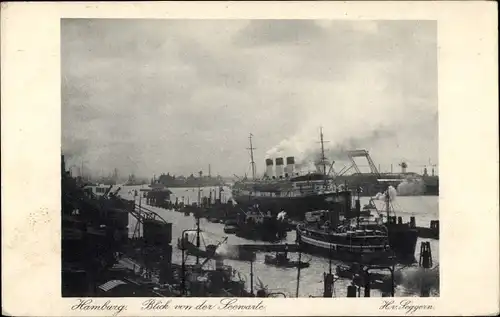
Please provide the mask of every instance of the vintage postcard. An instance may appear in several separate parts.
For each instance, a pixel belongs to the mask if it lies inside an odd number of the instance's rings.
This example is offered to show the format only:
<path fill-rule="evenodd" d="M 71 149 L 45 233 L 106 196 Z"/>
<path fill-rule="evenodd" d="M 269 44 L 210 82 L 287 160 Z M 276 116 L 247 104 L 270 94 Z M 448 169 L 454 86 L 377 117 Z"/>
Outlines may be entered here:
<path fill-rule="evenodd" d="M 497 17 L 495 3 L 477 2 L 188 2 L 82 3 L 6 3 L 2 5 L 2 300 L 4 316 L 224 316 L 491 315 L 499 313 L 499 273 Z"/>

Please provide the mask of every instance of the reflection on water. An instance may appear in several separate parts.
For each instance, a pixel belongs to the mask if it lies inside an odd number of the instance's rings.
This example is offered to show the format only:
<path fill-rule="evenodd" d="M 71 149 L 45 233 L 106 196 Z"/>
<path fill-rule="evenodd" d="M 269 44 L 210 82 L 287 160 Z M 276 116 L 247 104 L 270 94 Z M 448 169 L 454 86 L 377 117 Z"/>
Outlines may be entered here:
<path fill-rule="evenodd" d="M 417 226 L 429 226 L 430 221 L 439 219 L 438 201 L 439 197 L 435 196 L 408 196 L 404 197 L 397 197 L 393 202 L 393 206 L 398 216 L 402 216 L 405 223 L 412 216 L 416 217 Z M 254 264 L 254 274 L 273 292 L 284 292 L 289 297 L 295 297 L 297 281 L 297 269 L 291 268 L 278 268 L 270 266 L 264 264 L 264 253 L 259 253 Z M 301 274 L 299 294 L 300 297 L 321 296 L 323 288 L 323 273 L 329 271 L 329 260 L 325 258 L 303 254 L 301 259 L 306 262 L 310 260 L 310 267 L 301 270 Z M 265 243 L 257 241 L 251 241 L 231 235 L 223 234 L 223 224 L 211 223 L 205 219 L 201 219 L 200 224 L 202 231 L 202 245 L 215 244 L 224 237 L 228 236 L 227 245 L 222 246 L 218 253 L 230 252 L 230 245 L 254 243 Z M 196 228 L 195 220 L 192 216 L 188 217 L 181 213 L 149 206 L 167 221 L 173 223 L 173 262 L 181 264 L 181 251 L 175 247 L 177 238 L 181 236 L 183 230 Z M 181 202 L 183 196 L 185 201 L 195 202 L 198 198 L 198 189 L 170 188 L 173 193 L 171 200 L 175 201 L 177 196 Z M 419 239 L 416 249 L 416 259 L 418 260 L 421 241 L 430 241 L 434 264 L 439 264 L 439 241 L 426 239 Z M 224 260 L 227 264 L 231 265 L 245 276 L 249 286 L 250 263 L 228 260 Z M 342 279 L 335 282 L 334 295 L 344 298 L 347 294 L 347 287 L 351 281 Z M 134 199 L 132 193 L 135 189 L 139 190 L 142 186 L 124 186 L 120 192 L 120 196 L 127 199 Z M 414 276 L 418 270 L 417 267 L 399 269 L 399 278 Z M 396 290 L 396 296 L 409 296 L 403 287 L 398 286 Z M 288 233 L 286 240 L 290 243 L 295 243 L 295 231 Z M 132 234 L 136 220 L 131 215 L 130 220 L 130 233 Z M 230 188 L 225 188 L 223 200 L 230 199 Z M 384 208 L 384 201 L 375 201 L 379 210 Z M 201 196 L 208 196 L 211 188 L 204 188 Z M 361 196 L 361 205 L 368 203 L 369 198 Z M 289 257 L 295 260 L 298 255 L 291 253 Z M 408 283 L 403 283 L 408 288 L 414 288 Z M 376 296 L 376 291 L 372 290 L 372 296 Z M 332 260 L 333 265 L 340 263 Z M 140 203 L 144 205 L 144 199 Z"/>

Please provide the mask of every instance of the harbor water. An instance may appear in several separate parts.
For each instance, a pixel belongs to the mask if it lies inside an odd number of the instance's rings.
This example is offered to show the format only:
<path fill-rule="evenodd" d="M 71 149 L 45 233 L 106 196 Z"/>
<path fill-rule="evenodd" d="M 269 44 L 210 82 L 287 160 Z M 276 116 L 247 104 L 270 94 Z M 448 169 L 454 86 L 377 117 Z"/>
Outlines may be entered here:
<path fill-rule="evenodd" d="M 296 297 L 297 279 L 297 269 L 289 268 L 278 268 L 264 264 L 264 253 L 257 253 L 257 260 L 253 263 L 254 279 L 254 289 L 258 288 L 260 281 L 271 292 L 285 293 L 287 297 Z M 397 215 L 403 218 L 403 222 L 408 222 L 411 216 L 415 216 L 417 226 L 428 227 L 431 220 L 439 220 L 438 196 L 398 196 L 392 203 Z M 323 288 L 323 273 L 329 271 L 330 260 L 326 258 L 302 253 L 302 261 L 310 261 L 310 266 L 300 271 L 299 297 L 322 296 Z M 173 251 L 172 258 L 174 263 L 181 263 L 181 252 L 176 246 L 177 238 L 181 237 L 183 230 L 196 228 L 195 219 L 192 215 L 188 217 L 182 213 L 145 205 L 146 199 L 141 199 L 141 205 L 155 211 L 167 221 L 172 223 L 172 239 Z M 224 224 L 210 222 L 205 219 L 200 219 L 200 225 L 202 232 L 202 245 L 215 244 L 228 236 L 227 242 L 219 248 L 221 249 L 228 248 L 232 245 L 245 244 L 256 244 L 265 242 L 253 241 L 226 234 L 223 231 Z M 397 273 L 403 281 L 418 272 L 418 262 L 420 251 L 420 245 L 422 241 L 430 241 L 434 268 L 439 265 L 439 240 L 419 239 L 416 247 L 415 256 L 417 263 L 411 266 L 396 267 Z M 172 203 L 178 198 L 179 202 L 196 202 L 198 198 L 198 188 L 169 188 L 173 193 L 171 197 Z M 140 188 L 149 188 L 144 184 L 143 186 L 123 186 L 119 194 L 123 198 L 133 200 L 138 204 L 141 195 Z M 239 271 L 247 282 L 247 287 L 250 288 L 250 263 L 230 260 L 224 262 Z M 334 289 L 334 296 L 341 297 L 347 297 L 347 286 L 351 284 L 349 279 L 340 279 L 335 282 Z M 402 282 L 395 290 L 396 296 L 419 296 L 416 290 Z M 288 243 L 295 244 L 295 231 L 288 232 L 286 239 Z M 226 201 L 231 198 L 230 189 L 226 187 L 222 194 L 222 200 Z M 130 226 L 129 231 L 132 236 L 137 221 L 131 216 L 129 220 Z M 201 188 L 201 197 L 209 195 L 210 191 L 216 188 Z M 383 209 L 384 201 L 375 201 L 379 210 Z M 369 197 L 361 197 L 361 205 L 368 203 Z M 292 253 L 288 255 L 292 259 L 297 259 L 298 255 Z M 371 296 L 381 296 L 374 289 Z M 335 265 L 341 263 L 337 261 L 332 261 L 334 271 Z M 135 189 L 140 195 L 134 198 Z M 434 291 L 431 296 L 439 296 Z"/>

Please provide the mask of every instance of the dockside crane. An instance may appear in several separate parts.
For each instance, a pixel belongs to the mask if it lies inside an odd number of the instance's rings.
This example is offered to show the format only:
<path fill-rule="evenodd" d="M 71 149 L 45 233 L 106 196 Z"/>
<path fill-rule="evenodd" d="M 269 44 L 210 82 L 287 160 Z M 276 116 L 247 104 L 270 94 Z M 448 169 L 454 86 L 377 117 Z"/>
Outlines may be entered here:
<path fill-rule="evenodd" d="M 350 166 L 346 166 L 339 171 L 336 176 L 341 176 L 347 173 L 349 170 L 353 169 L 357 172 L 356 173 L 360 174 L 362 173 L 354 159 L 354 158 L 359 157 L 365 157 L 368 162 L 370 170 L 371 173 L 379 177 L 380 177 L 380 173 L 370 155 L 368 151 L 364 149 L 360 149 L 362 150 L 355 150 L 347 151 L 347 155 L 351 163 L 351 165 Z"/>

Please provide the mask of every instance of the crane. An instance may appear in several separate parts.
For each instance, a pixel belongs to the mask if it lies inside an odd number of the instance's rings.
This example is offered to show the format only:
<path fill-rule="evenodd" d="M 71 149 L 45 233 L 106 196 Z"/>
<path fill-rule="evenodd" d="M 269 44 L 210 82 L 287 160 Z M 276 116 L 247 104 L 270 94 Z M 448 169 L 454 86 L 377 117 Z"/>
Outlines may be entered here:
<path fill-rule="evenodd" d="M 351 166 L 346 169 L 347 170 L 341 171 L 343 175 L 344 174 L 353 167 L 356 172 L 356 173 L 361 174 L 359 167 L 356 163 L 354 159 L 354 158 L 359 157 L 364 157 L 367 161 L 369 165 L 368 165 L 370 168 L 370 172 L 375 175 L 380 175 L 380 173 L 372 159 L 367 150 L 363 149 L 359 150 L 352 150 L 347 152 L 348 157 L 351 163 Z"/>

